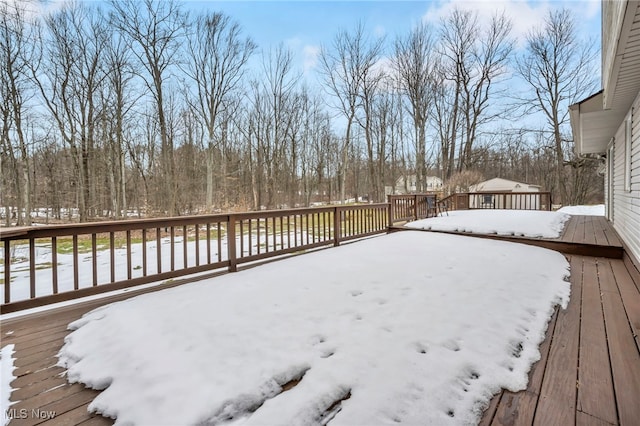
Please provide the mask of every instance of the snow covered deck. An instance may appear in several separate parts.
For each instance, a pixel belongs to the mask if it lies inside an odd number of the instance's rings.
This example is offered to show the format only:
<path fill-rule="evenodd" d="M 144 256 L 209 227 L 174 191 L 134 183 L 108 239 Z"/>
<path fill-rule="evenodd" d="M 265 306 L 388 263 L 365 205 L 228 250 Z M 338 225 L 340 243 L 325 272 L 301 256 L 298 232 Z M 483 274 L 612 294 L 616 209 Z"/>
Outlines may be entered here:
<path fill-rule="evenodd" d="M 493 398 L 480 424 L 607 424 L 634 425 L 640 417 L 640 408 L 637 403 L 640 396 L 640 273 L 630 264 L 620 259 L 575 255 L 568 255 L 571 266 L 571 298 L 567 310 L 558 309 L 549 323 L 546 338 L 540 348 L 541 358 L 530 371 L 528 389 L 517 393 L 503 391 Z M 59 375 L 65 370 L 56 366 L 58 353 L 69 331 L 67 325 L 92 309 L 115 300 L 127 298 L 132 294 L 123 294 L 107 300 L 95 301 L 16 319 L 1 321 L 2 346 L 15 344 L 13 393 L 10 400 L 19 402 L 11 406 L 13 420 L 9 424 L 112 424 L 112 420 L 88 413 L 87 406 L 100 393 L 77 383 L 72 385 Z M 572 219 L 559 239 L 568 244 L 582 243 L 608 245 L 621 244 L 615 235 L 610 239 L 599 218 L 577 216 Z M 33 412 L 40 413 L 40 418 L 34 417 Z M 17 418 L 26 413 L 24 420 Z"/>
<path fill-rule="evenodd" d="M 604 216 L 590 215 L 571 215 L 558 236 L 546 235 L 522 235 L 514 234 L 510 231 L 502 232 L 486 226 L 484 218 L 478 221 L 471 220 L 472 223 L 482 222 L 482 228 L 474 229 L 467 227 L 455 217 L 447 216 L 425 219 L 415 222 L 410 222 L 403 226 L 392 227 L 393 230 L 420 229 L 432 232 L 438 232 L 523 243 L 542 247 L 568 254 L 622 259 L 623 255 L 623 247 L 620 239 L 610 223 Z M 526 214 L 540 214 L 541 212 L 512 211 L 508 210 L 470 211 L 451 211 L 451 215 L 460 214 L 467 215 L 471 214 L 486 215 L 503 214 L 507 216 L 512 216 Z M 515 229 L 512 224 L 506 224 L 505 230 Z"/>

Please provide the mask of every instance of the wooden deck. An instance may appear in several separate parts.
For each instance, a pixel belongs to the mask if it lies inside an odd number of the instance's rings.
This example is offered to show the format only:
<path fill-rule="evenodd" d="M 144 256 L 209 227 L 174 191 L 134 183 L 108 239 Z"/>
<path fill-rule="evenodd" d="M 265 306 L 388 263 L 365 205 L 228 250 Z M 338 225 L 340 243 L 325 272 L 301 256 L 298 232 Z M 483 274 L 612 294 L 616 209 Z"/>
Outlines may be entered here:
<path fill-rule="evenodd" d="M 625 259 L 573 255 L 568 255 L 571 265 L 571 299 L 567 310 L 557 310 L 549 323 L 546 340 L 541 346 L 542 359 L 531 369 L 528 389 L 517 393 L 504 391 L 493 398 L 481 421 L 481 425 L 639 425 L 640 418 L 640 273 Z M 69 385 L 63 376 L 64 369 L 55 366 L 58 352 L 68 331 L 67 325 L 90 310 L 107 302 L 100 300 L 32 315 L 25 318 L 3 321 L 0 327 L 2 345 L 15 344 L 15 364 L 12 401 L 20 401 L 11 406 L 14 417 L 10 425 L 101 425 L 112 424 L 113 420 L 90 414 L 86 407 L 99 392 L 87 389 L 79 384 Z M 569 224 L 560 240 L 563 244 L 590 244 L 604 247 L 621 244 L 607 222 L 593 217 L 579 216 Z M 51 419 L 36 418 L 37 409 L 43 418 L 56 412 Z M 123 294 L 117 298 L 131 297 Z"/>
<path fill-rule="evenodd" d="M 610 223 L 603 216 L 583 216 L 573 215 L 566 224 L 562 235 L 557 238 L 536 238 L 491 234 L 473 234 L 468 232 L 425 230 L 421 231 L 443 233 L 514 242 L 537 246 L 561 252 L 570 255 L 579 255 L 600 257 L 622 259 L 624 252 L 622 243 Z M 415 231 L 419 229 L 405 227 L 401 225 L 391 226 L 391 231 Z"/>
<path fill-rule="evenodd" d="M 622 260 L 576 256 L 571 256 L 571 299 L 567 309 L 557 311 L 549 323 L 546 339 L 540 348 L 541 360 L 535 364 L 529 375 L 528 389 L 516 393 L 504 391 L 494 397 L 482 420 L 482 425 L 640 425 L 640 348 L 638 338 L 640 327 L 640 292 Z"/>
<path fill-rule="evenodd" d="M 24 319 L 3 321 L 1 328 L 2 345 L 15 344 L 13 356 L 15 369 L 13 375 L 17 377 L 11 384 L 13 389 L 10 401 L 19 401 L 10 407 L 10 425 L 35 425 L 39 424 L 62 425 L 113 425 L 113 420 L 88 413 L 87 406 L 100 392 L 85 388 L 82 384 L 69 384 L 63 375 L 64 369 L 56 366 L 58 352 L 63 344 L 64 337 L 71 332 L 67 328 L 68 324 L 105 302 L 96 302 L 77 307 L 59 309 L 52 313 L 35 315 Z"/>

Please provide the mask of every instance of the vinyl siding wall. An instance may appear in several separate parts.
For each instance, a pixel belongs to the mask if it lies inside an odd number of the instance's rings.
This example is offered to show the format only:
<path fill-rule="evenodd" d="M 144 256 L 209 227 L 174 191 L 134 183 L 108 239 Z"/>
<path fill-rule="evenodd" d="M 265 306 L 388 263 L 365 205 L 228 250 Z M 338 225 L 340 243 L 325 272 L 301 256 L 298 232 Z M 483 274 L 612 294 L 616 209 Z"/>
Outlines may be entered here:
<path fill-rule="evenodd" d="M 640 96 L 637 96 L 633 104 L 631 119 L 632 126 L 631 137 L 631 191 L 625 191 L 625 157 L 627 152 L 626 145 L 625 122 L 621 123 L 615 137 L 614 146 L 613 206 L 613 225 L 616 230 L 636 259 L 640 259 Z"/>

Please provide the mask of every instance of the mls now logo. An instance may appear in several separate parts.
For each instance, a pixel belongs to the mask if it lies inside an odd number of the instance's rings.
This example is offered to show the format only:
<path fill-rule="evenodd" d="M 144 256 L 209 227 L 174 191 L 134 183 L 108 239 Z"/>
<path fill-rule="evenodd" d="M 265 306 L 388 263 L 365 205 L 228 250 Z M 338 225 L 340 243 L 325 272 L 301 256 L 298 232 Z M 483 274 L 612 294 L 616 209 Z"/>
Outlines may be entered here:
<path fill-rule="evenodd" d="M 56 412 L 52 411 L 37 409 L 28 410 L 29 409 L 22 409 L 9 409 L 4 413 L 5 419 L 33 419 L 48 420 L 52 419 L 56 416 Z"/>

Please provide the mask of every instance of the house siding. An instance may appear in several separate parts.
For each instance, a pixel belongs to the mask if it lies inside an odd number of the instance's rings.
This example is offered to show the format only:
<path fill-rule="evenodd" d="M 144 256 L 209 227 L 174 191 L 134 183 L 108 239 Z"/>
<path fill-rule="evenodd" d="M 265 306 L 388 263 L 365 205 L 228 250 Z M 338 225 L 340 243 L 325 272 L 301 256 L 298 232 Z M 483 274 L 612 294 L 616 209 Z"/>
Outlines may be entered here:
<path fill-rule="evenodd" d="M 625 159 L 626 153 L 625 122 L 621 123 L 616 134 L 614 144 L 613 206 L 613 225 L 616 230 L 636 259 L 640 259 L 640 96 L 637 96 L 632 107 L 631 121 L 632 125 L 631 138 L 631 191 L 625 191 Z"/>

